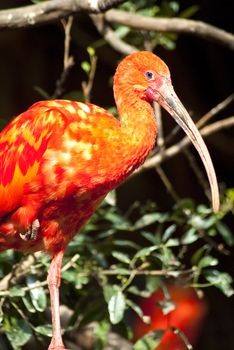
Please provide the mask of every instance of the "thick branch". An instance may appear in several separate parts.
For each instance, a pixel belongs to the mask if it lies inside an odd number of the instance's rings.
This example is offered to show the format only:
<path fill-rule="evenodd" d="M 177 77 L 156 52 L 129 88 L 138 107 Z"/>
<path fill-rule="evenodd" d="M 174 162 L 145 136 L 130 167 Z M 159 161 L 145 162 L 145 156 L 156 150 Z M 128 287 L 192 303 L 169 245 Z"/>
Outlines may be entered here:
<path fill-rule="evenodd" d="M 50 0 L 33 5 L 0 11 L 0 29 L 27 27 L 34 25 L 44 24 L 50 22 L 73 15 L 82 11 L 88 13 L 98 13 L 106 11 L 105 18 L 106 22 L 117 23 L 129 26 L 133 28 L 144 30 L 150 30 L 164 32 L 169 32 L 184 33 L 199 36 L 223 45 L 233 50 L 234 50 L 234 35 L 223 30 L 203 22 L 178 18 L 152 18 L 112 9 L 114 7 L 124 2 L 124 0 Z M 111 8 L 108 12 L 107 10 Z"/>
<path fill-rule="evenodd" d="M 153 18 L 130 13 L 124 11 L 116 10 L 112 9 L 105 14 L 105 20 L 111 23 L 116 23 L 128 26 L 136 29 L 157 31 L 164 32 L 184 33 L 201 37 L 205 39 L 210 40 L 223 45 L 227 47 L 232 50 L 234 50 L 234 35 L 216 27 L 209 24 L 203 23 L 205 22 L 178 18 Z"/>
<path fill-rule="evenodd" d="M 124 2 L 124 0 L 57 0 L 51 0 L 32 5 L 10 9 L 0 11 L 0 29 L 13 28 L 27 27 L 29 26 L 43 24 L 67 17 L 70 15 L 80 12 L 93 13 L 99 13 L 107 10 L 119 4 Z"/>
<path fill-rule="evenodd" d="M 90 15 L 91 18 L 98 31 L 104 38 L 109 44 L 111 46 L 117 51 L 125 55 L 127 55 L 137 51 L 136 47 L 132 46 L 120 39 L 106 22 L 104 19 L 104 15 L 102 14 L 95 15 L 97 14 L 93 15 Z"/>
<path fill-rule="evenodd" d="M 165 150 L 162 152 L 157 154 L 151 158 L 150 158 L 136 171 L 132 174 L 134 175 L 145 170 L 153 168 L 158 165 L 162 163 L 166 160 L 180 153 L 182 150 L 190 145 L 190 140 L 186 135 L 181 141 Z M 205 137 L 222 129 L 234 126 L 234 116 L 227 118 L 207 126 L 200 130 L 201 136 Z"/>

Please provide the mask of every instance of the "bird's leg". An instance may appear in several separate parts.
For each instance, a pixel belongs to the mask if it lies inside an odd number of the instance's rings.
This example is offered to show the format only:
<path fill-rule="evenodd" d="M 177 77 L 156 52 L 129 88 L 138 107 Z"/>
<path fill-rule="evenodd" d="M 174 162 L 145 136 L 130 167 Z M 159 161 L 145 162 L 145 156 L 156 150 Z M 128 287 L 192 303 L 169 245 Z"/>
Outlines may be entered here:
<path fill-rule="evenodd" d="M 48 350 L 66 350 L 64 346 L 61 334 L 60 318 L 59 301 L 59 289 L 61 277 L 61 268 L 64 251 L 61 251 L 55 255 L 52 260 L 51 264 L 49 268 L 47 281 L 50 293 L 51 306 L 52 318 L 52 323 L 53 333 L 51 342 L 49 346 Z"/>

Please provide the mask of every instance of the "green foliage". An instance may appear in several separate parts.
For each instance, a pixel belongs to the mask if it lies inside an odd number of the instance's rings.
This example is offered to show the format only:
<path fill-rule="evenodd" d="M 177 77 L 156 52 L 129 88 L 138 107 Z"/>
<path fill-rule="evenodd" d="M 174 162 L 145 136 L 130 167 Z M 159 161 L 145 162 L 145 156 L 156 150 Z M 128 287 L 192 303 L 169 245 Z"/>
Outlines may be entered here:
<path fill-rule="evenodd" d="M 189 7 L 182 11 L 180 9 L 180 5 L 179 1 L 162 0 L 161 2 L 157 2 L 150 0 L 140 0 L 136 1 L 128 1 L 123 3 L 120 7 L 124 11 L 148 17 L 164 17 L 171 18 L 175 17 L 188 18 L 192 17 L 197 11 L 199 7 L 197 5 L 193 5 Z M 160 45 L 166 49 L 170 50 L 174 50 L 176 46 L 177 35 L 174 33 L 166 33 L 151 31 L 141 31 L 132 29 L 125 25 L 115 25 L 115 34 L 120 38 L 132 45 L 136 46 L 139 50 L 145 49 L 150 50 L 154 50 L 156 46 Z"/>
<path fill-rule="evenodd" d="M 3 326 L 3 330 L 5 333 L 14 350 L 18 350 L 22 348 L 22 346 L 26 344 L 31 337 L 32 333 L 31 329 L 28 323 L 28 322 L 23 319 L 17 319 L 19 318 L 5 316 L 4 319 Z"/>
<path fill-rule="evenodd" d="M 159 343 L 164 333 L 164 331 L 159 331 L 156 331 L 149 333 L 140 339 L 136 342 L 133 348 L 133 350 L 154 350 Z"/>
<path fill-rule="evenodd" d="M 95 332 L 97 339 L 98 349 L 102 349 L 105 343 L 105 335 L 115 324 L 121 334 L 128 334 L 128 326 L 125 316 L 129 313 L 136 314 L 143 319 L 146 324 L 150 321 L 149 317 L 144 315 L 137 303 L 137 297 L 148 297 L 160 286 L 164 285 L 166 280 L 181 279 L 181 282 L 186 276 L 186 284 L 199 288 L 213 286 L 219 288 L 225 295 L 229 296 L 233 295 L 232 280 L 230 275 L 219 267 L 219 261 L 222 256 L 217 250 L 216 240 L 229 246 L 233 246 L 233 234 L 223 220 L 233 211 L 233 192 L 229 190 L 223 200 L 220 214 L 213 214 L 209 208 L 203 205 L 196 206 L 191 200 L 183 200 L 175 206 L 172 211 L 164 212 L 155 211 L 153 205 L 148 203 L 140 208 L 133 204 L 128 216 L 124 215 L 116 205 L 115 193 L 111 193 L 103 203 L 86 226 L 83 232 L 76 236 L 69 246 L 64 259 L 64 270 L 62 274 L 61 301 L 72 311 L 65 336 L 73 329 L 77 327 L 81 328 L 94 320 L 99 321 Z M 19 349 L 32 338 L 36 341 L 43 341 L 52 334 L 46 314 L 48 293 L 45 281 L 50 259 L 42 253 L 31 266 L 29 271 L 19 279 L 11 282 L 8 290 L 0 292 L 1 300 L 1 326 L 13 348 Z M 6 251 L 1 254 L 0 275 L 3 276 L 11 271 L 13 265 L 19 261 L 21 255 L 12 251 Z M 154 332 L 135 343 L 134 349 L 153 349 L 162 336 L 162 332 Z M 165 300 L 160 302 L 160 306 L 165 314 L 170 313 L 175 307 L 169 296 L 165 294 Z M 178 329 L 177 334 L 181 336 Z"/>

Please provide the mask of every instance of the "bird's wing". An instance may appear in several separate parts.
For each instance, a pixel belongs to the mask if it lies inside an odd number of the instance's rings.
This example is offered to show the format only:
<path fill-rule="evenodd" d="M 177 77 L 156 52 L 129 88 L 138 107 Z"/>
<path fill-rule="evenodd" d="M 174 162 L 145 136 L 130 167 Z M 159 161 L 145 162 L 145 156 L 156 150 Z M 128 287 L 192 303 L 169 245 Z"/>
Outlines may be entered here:
<path fill-rule="evenodd" d="M 57 127 L 64 124 L 62 113 L 58 113 L 53 105 L 53 101 L 45 101 L 37 103 L 14 119 L 0 134 L 0 218 L 16 209 L 20 204 L 22 197 L 24 187 L 26 183 L 30 183 L 36 176 L 38 171 L 41 159 L 48 146 L 48 143 L 56 125 Z"/>
<path fill-rule="evenodd" d="M 47 178 L 51 186 L 53 172 L 52 171 L 53 159 L 56 158 L 56 162 L 62 162 L 66 154 L 63 149 L 65 143 L 68 147 L 65 136 L 68 129 L 73 132 L 78 144 L 78 148 L 82 150 L 82 146 L 86 146 L 85 139 L 86 134 L 82 128 L 86 129 L 91 127 L 92 133 L 95 125 L 104 122 L 102 129 L 109 129 L 117 120 L 110 114 L 101 108 L 93 105 L 62 100 L 55 100 L 51 101 L 43 101 L 35 104 L 25 112 L 14 119 L 0 134 L 0 218 L 14 211 L 21 205 L 23 195 L 27 186 L 34 182 L 42 175 Z M 43 171 L 47 167 L 49 171 Z M 69 147 L 72 146 L 70 141 Z M 74 148 L 77 149 L 76 143 Z"/>

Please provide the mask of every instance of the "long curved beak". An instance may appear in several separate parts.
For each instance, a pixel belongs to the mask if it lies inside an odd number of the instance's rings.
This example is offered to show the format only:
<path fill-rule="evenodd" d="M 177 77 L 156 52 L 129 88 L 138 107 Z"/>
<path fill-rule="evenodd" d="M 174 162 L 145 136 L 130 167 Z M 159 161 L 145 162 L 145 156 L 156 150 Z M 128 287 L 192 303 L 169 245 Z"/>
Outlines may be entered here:
<path fill-rule="evenodd" d="M 185 132 L 197 150 L 200 156 L 206 170 L 210 185 L 213 211 L 218 212 L 220 204 L 218 185 L 216 175 L 212 161 L 210 155 L 206 146 L 196 126 L 183 105 L 175 93 L 170 80 L 168 79 L 157 91 L 155 100 L 166 110 L 170 113 L 170 114 L 181 127 Z"/>

